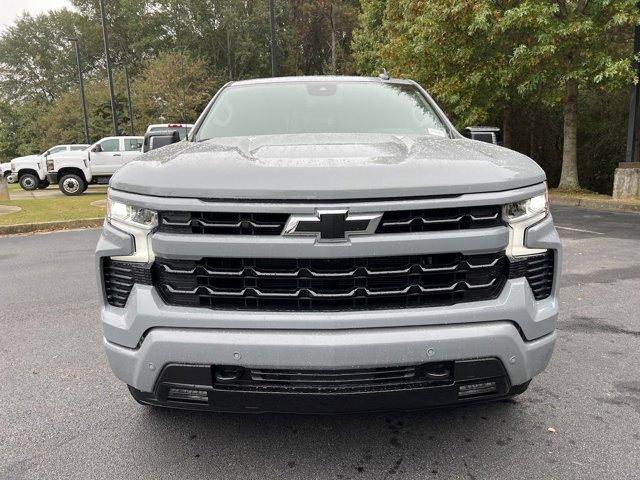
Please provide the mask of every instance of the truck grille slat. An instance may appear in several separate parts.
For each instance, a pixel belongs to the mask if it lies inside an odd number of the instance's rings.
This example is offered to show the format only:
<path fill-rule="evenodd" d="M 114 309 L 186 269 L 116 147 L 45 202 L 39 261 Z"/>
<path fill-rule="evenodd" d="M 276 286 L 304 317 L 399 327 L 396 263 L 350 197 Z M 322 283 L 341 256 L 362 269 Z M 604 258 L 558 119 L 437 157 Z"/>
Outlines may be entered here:
<path fill-rule="evenodd" d="M 467 256 L 459 253 L 411 256 L 334 259 L 270 259 L 206 258 L 198 261 L 157 258 L 153 268 L 154 283 L 166 302 L 171 305 L 205 307 L 216 309 L 245 309 L 314 311 L 319 310 L 397 308 L 443 305 L 491 299 L 499 295 L 507 275 L 507 260 L 503 251 L 495 254 Z"/>
<path fill-rule="evenodd" d="M 158 231 L 166 233 L 234 235 L 281 235 L 289 217 L 289 213 L 250 213 L 240 212 L 236 213 L 191 211 L 160 211 Z M 384 212 L 376 233 L 399 233 L 460 230 L 495 227 L 503 224 L 500 206 L 476 206 L 472 207 L 388 211 Z"/>

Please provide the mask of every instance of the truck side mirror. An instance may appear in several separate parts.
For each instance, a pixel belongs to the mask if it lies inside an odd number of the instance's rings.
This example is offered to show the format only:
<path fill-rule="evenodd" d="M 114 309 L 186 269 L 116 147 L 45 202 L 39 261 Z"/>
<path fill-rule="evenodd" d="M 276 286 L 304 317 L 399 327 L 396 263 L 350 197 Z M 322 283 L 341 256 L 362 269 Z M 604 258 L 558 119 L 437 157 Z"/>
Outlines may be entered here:
<path fill-rule="evenodd" d="M 98 144 L 90 151 L 97 153 L 102 152 L 102 148 L 100 144 Z"/>
<path fill-rule="evenodd" d="M 501 131 L 498 127 L 480 126 L 471 126 L 465 128 L 463 134 L 464 136 L 473 140 L 476 140 L 494 144 L 497 145 L 502 145 L 502 138 Z"/>
<path fill-rule="evenodd" d="M 178 130 L 166 129 L 158 130 L 146 133 L 144 137 L 143 146 L 143 153 L 175 143 L 180 142 L 181 140 Z"/>

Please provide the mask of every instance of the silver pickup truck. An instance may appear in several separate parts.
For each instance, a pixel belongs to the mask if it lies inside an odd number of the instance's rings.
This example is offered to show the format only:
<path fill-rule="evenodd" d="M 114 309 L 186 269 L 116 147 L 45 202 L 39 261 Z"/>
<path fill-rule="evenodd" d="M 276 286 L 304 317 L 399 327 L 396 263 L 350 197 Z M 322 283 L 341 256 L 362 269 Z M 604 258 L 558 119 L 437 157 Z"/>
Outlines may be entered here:
<path fill-rule="evenodd" d="M 338 412 L 420 408 L 494 400 L 523 393 L 533 377 L 546 369 L 556 341 L 561 245 L 549 212 L 544 172 L 534 161 L 512 150 L 462 137 L 426 92 L 416 82 L 384 78 L 300 77 L 231 82 L 220 90 L 206 108 L 186 141 L 168 132 L 154 132 L 162 146 L 119 169 L 110 182 L 108 214 L 96 252 L 105 349 L 114 374 L 127 385 L 135 400 L 145 405 L 220 411 Z"/>

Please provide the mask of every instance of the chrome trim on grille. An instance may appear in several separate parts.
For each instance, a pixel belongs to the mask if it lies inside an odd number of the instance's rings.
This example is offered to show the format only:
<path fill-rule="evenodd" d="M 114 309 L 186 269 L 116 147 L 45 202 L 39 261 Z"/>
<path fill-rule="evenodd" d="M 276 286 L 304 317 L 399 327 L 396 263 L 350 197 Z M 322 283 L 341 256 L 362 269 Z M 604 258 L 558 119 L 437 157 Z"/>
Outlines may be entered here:
<path fill-rule="evenodd" d="M 407 220 L 399 221 L 383 221 L 382 224 L 384 226 L 391 226 L 408 225 L 414 222 L 418 221 L 422 221 L 423 224 L 452 223 L 458 222 L 467 217 L 475 221 L 482 221 L 493 220 L 497 219 L 499 214 L 498 213 L 488 216 L 476 216 L 472 214 L 467 214 L 459 216 L 456 218 L 434 219 L 430 220 L 425 218 L 421 216 L 415 216 Z"/>
<path fill-rule="evenodd" d="M 273 224 L 261 223 L 249 220 L 241 220 L 235 223 L 211 223 L 201 219 L 191 219 L 185 222 L 172 221 L 162 218 L 162 224 L 170 226 L 190 226 L 194 223 L 197 223 L 204 227 L 221 228 L 227 227 L 234 228 L 239 228 L 244 225 L 248 225 L 255 228 L 280 228 L 281 224 Z"/>
<path fill-rule="evenodd" d="M 254 292 L 256 296 L 267 297 L 298 297 L 304 293 L 316 298 L 346 298 L 355 296 L 359 291 L 363 291 L 371 296 L 386 295 L 395 295 L 408 293 L 412 289 L 418 288 L 423 293 L 441 292 L 452 291 L 462 285 L 469 289 L 477 289 L 491 287 L 496 281 L 495 277 L 489 283 L 473 285 L 465 281 L 456 282 L 447 287 L 440 287 L 426 288 L 419 285 L 411 285 L 399 290 L 393 290 L 373 291 L 363 287 L 355 288 L 349 292 L 339 293 L 318 293 L 308 288 L 301 288 L 294 292 L 263 292 L 256 288 L 245 288 L 239 291 L 219 291 L 206 286 L 199 286 L 189 290 L 185 290 L 175 289 L 169 285 L 164 286 L 169 292 L 179 294 L 195 294 L 202 289 L 206 290 L 210 295 L 231 296 L 243 296 L 248 292 Z"/>
<path fill-rule="evenodd" d="M 461 264 L 465 264 L 471 269 L 489 268 L 494 266 L 501 260 L 497 258 L 490 263 L 477 265 L 464 261 L 452 266 L 444 267 L 429 268 L 421 265 L 412 265 L 404 269 L 388 270 L 370 270 L 365 267 L 357 267 L 356 269 L 346 272 L 335 272 L 329 273 L 317 272 L 307 268 L 301 268 L 293 272 L 264 272 L 254 267 L 246 267 L 240 270 L 234 271 L 220 271 L 210 270 L 203 266 L 198 266 L 188 270 L 175 269 L 165 264 L 161 264 L 162 268 L 168 273 L 177 274 L 194 274 L 199 268 L 209 275 L 232 276 L 240 276 L 253 273 L 257 276 L 272 277 L 298 277 L 302 272 L 307 272 L 314 277 L 349 277 L 353 276 L 360 271 L 372 276 L 379 275 L 387 275 L 409 273 L 412 268 L 418 268 L 424 273 L 435 272 L 454 271 L 459 268 Z"/>

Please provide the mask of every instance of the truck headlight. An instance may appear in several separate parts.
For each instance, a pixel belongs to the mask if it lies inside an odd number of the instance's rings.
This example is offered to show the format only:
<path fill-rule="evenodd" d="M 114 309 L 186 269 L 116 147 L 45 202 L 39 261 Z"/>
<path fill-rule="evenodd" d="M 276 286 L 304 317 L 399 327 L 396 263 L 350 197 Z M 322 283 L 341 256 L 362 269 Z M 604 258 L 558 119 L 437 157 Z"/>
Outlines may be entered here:
<path fill-rule="evenodd" d="M 107 221 L 116 228 L 132 235 L 134 242 L 134 250 L 130 255 L 113 257 L 114 260 L 120 260 L 130 262 L 136 262 L 149 263 L 154 261 L 155 256 L 152 248 L 150 235 L 158 224 L 158 216 L 156 211 L 146 208 L 128 204 L 114 199 L 108 198 L 107 203 Z"/>
<path fill-rule="evenodd" d="M 505 205 L 504 208 L 504 218 L 508 223 L 523 221 L 541 214 L 542 213 L 546 214 L 548 211 L 548 195 L 546 189 L 544 193 L 531 198 Z"/>
<path fill-rule="evenodd" d="M 548 197 L 548 192 L 545 183 L 545 192 L 530 198 L 508 204 L 503 206 L 503 218 L 509 227 L 509 243 L 507 254 L 512 257 L 538 254 L 546 252 L 546 249 L 540 249 L 528 248 L 524 243 L 527 228 L 537 223 L 545 218 L 549 212 Z"/>
<path fill-rule="evenodd" d="M 110 222 L 121 222 L 125 224 L 149 230 L 151 230 L 157 226 L 158 222 L 156 211 L 141 207 L 126 204 L 116 200 L 109 199 L 107 203 L 107 220 Z"/>

